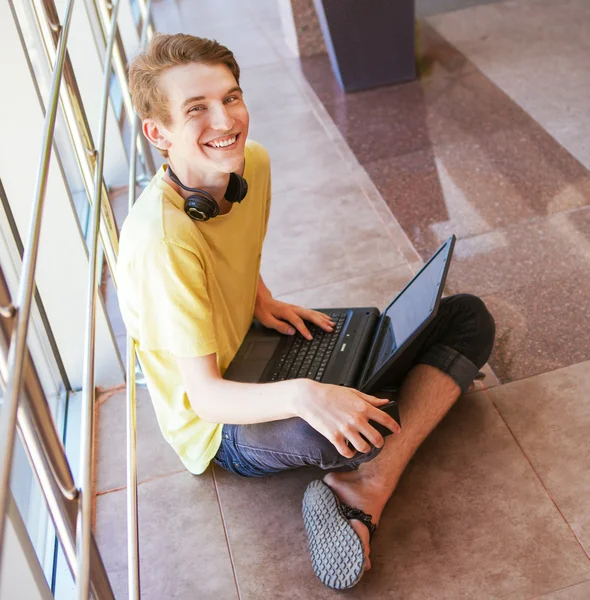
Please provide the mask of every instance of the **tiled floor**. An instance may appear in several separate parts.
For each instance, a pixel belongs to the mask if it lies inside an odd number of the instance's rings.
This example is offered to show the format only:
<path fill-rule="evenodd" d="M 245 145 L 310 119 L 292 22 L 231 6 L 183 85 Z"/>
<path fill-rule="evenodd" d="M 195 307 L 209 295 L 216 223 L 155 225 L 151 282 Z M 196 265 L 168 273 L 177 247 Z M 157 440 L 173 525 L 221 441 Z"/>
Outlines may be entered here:
<path fill-rule="evenodd" d="M 465 395 L 414 457 L 385 512 L 372 547 L 373 568 L 348 595 L 355 598 L 498 598 L 525 599 L 548 594 L 548 598 L 584 597 L 584 586 L 573 586 L 590 580 L 588 500 L 588 457 L 586 441 L 590 427 L 590 412 L 581 400 L 590 383 L 590 364 L 586 363 L 527 380 Z M 142 598 L 238 598 L 253 600 L 283 598 L 326 598 L 336 596 L 314 577 L 309 561 L 300 510 L 304 485 L 321 473 L 311 468 L 250 481 L 214 467 L 198 478 L 178 469 L 177 459 L 161 438 L 146 394 L 140 394 L 138 409 Z M 117 598 L 125 598 L 125 493 L 123 489 L 124 395 L 120 393 L 106 400 L 99 411 L 99 437 L 102 441 L 98 460 L 97 537 Z M 554 597 L 550 592 L 574 585 Z"/>
<path fill-rule="evenodd" d="M 344 97 L 336 88 L 325 57 L 299 63 L 282 44 L 274 0 L 181 1 L 154 3 L 158 28 L 214 36 L 234 49 L 243 68 L 242 84 L 252 118 L 251 136 L 269 148 L 273 167 L 273 206 L 261 271 L 276 297 L 308 306 L 383 305 L 404 285 L 426 255 L 452 231 L 460 237 L 451 273 L 451 290 L 482 293 L 497 319 L 498 337 L 493 364 L 504 385 L 490 373 L 459 401 L 412 460 L 383 516 L 371 549 L 372 568 L 347 598 L 581 600 L 590 597 L 590 455 L 587 450 L 590 431 L 587 270 L 590 229 L 590 179 L 580 137 L 569 146 L 547 125 L 550 121 L 575 137 L 568 111 L 547 109 L 531 90 L 561 94 L 550 101 L 575 97 L 572 91 L 555 89 L 522 71 L 503 46 L 488 42 L 486 24 L 517 48 L 520 30 L 526 43 L 532 43 L 530 18 L 538 31 L 559 23 L 552 40 L 562 40 L 561 53 L 578 87 L 585 82 L 560 32 L 580 0 L 561 3 L 565 17 L 547 0 L 524 0 L 490 3 L 473 0 L 449 0 L 439 6 L 450 11 L 421 22 L 421 81 Z M 226 600 L 322 599 L 342 596 L 321 585 L 312 572 L 300 510 L 305 484 L 322 474 L 311 468 L 250 481 L 213 467 L 197 478 L 188 473 L 161 436 L 147 391 L 139 389 L 137 418 L 142 599 L 197 599 Z M 103 397 L 98 409 L 96 534 L 117 598 L 126 598 L 125 505 L 125 396 L 120 391 Z M 117 341 L 125 343 L 113 290 L 107 290 L 107 303 Z M 527 63 L 552 54 L 540 45 L 526 53 Z M 517 98 L 510 85 L 519 79 L 528 94 Z M 424 14 L 432 15 L 433 2 L 421 2 Z M 571 29 L 580 38 L 583 26 Z"/>
<path fill-rule="evenodd" d="M 561 17 L 560 59 L 569 66 L 567 78 L 558 77 L 542 33 L 533 33 L 524 16 L 536 12 L 536 21 L 551 24 L 558 9 L 539 2 L 523 1 L 488 4 L 438 16 L 420 23 L 420 79 L 414 82 L 345 95 L 336 84 L 327 57 L 317 56 L 303 60 L 303 71 L 348 144 L 377 187 L 422 258 L 426 258 L 453 232 L 460 238 L 449 276 L 450 289 L 476 293 L 490 303 L 503 338 L 489 361 L 502 382 L 513 381 L 590 358 L 588 308 L 588 279 L 586 275 L 590 258 L 590 181 L 589 162 L 580 148 L 575 154 L 570 147 L 567 133 L 590 128 L 590 106 L 578 99 L 590 94 L 590 79 L 578 58 L 575 44 L 564 45 L 565 30 L 581 40 L 590 26 L 590 16 L 568 31 L 566 26 L 576 20 L 571 1 Z M 511 83 L 526 81 L 539 94 L 555 89 L 562 102 L 550 97 L 543 106 L 545 123 L 530 115 L 528 98 L 513 99 L 497 81 Z M 527 58 L 524 64 L 503 55 L 504 38 L 510 39 L 514 53 Z M 557 140 L 551 130 L 550 105 L 565 133 Z M 439 34 L 438 28 L 457 37 L 462 53 Z M 487 30 L 487 14 L 496 16 L 494 28 Z M 520 41 L 519 27 L 528 30 Z M 529 49 L 535 38 L 537 54 Z M 480 42 L 487 49 L 480 57 Z M 537 95 L 535 106 L 542 106 Z"/>
<path fill-rule="evenodd" d="M 432 15 L 437 15 L 442 13 L 458 11 L 466 8 L 488 3 L 500 1 L 501 0 L 416 0 L 415 7 L 416 17 L 419 19 L 425 18 Z"/>

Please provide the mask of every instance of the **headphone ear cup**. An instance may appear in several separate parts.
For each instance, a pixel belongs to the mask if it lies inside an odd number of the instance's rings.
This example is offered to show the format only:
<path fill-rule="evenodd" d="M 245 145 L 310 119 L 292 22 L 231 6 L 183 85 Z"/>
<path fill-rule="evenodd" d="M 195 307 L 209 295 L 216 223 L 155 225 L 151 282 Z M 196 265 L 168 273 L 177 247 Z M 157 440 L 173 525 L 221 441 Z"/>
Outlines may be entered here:
<path fill-rule="evenodd" d="M 219 206 L 213 197 L 205 191 L 200 191 L 200 193 L 191 196 L 185 200 L 184 209 L 187 215 L 193 220 L 203 222 L 215 217 L 219 214 Z"/>
<path fill-rule="evenodd" d="M 230 176 L 228 186 L 226 190 L 225 197 L 228 201 L 232 203 L 236 202 L 240 203 L 245 197 L 248 191 L 248 185 L 246 179 L 235 173 L 231 173 Z"/>

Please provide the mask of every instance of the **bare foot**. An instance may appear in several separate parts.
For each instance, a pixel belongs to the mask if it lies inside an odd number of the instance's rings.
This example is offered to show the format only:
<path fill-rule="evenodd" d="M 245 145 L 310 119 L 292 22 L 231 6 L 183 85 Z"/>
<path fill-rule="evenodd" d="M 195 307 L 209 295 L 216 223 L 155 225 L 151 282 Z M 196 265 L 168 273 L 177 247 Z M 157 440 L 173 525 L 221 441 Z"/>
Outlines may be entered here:
<path fill-rule="evenodd" d="M 330 472 L 324 477 L 324 481 L 334 492 L 341 501 L 351 506 L 359 509 L 370 515 L 373 523 L 377 525 L 384 505 L 383 494 L 374 486 L 369 485 L 357 472 Z M 370 532 L 364 523 L 356 519 L 350 519 L 351 525 L 361 540 L 365 554 L 366 562 L 365 570 L 370 570 L 371 566 L 370 559 Z"/>

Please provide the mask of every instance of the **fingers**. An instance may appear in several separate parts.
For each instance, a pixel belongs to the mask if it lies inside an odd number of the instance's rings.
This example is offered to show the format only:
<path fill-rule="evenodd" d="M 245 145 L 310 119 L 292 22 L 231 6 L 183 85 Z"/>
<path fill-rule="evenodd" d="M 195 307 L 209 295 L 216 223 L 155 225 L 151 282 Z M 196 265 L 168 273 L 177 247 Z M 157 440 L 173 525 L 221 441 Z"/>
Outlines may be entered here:
<path fill-rule="evenodd" d="M 357 450 L 362 453 L 369 453 L 372 449 L 371 445 L 364 439 L 358 431 L 351 431 L 347 436 L 348 440 L 353 447 Z"/>
<path fill-rule="evenodd" d="M 397 421 L 381 408 L 385 405 L 389 404 L 390 400 L 388 399 L 378 398 L 353 389 L 354 392 L 373 406 L 375 408 L 370 408 L 368 412 L 368 418 L 381 424 L 397 434 L 401 432 L 401 428 Z M 381 438 L 382 436 L 368 424 L 369 429 L 363 428 L 362 433 L 374 444 L 374 431 Z"/>
<path fill-rule="evenodd" d="M 373 405 L 379 407 L 387 403 L 391 400 L 384 398 L 378 398 L 374 396 L 361 392 L 358 390 L 352 390 L 363 399 Z"/>
<path fill-rule="evenodd" d="M 292 335 L 295 333 L 295 329 L 291 325 L 291 324 L 284 321 L 278 320 L 280 319 L 273 318 L 270 322 L 268 326 L 272 328 L 285 335 Z"/>
<path fill-rule="evenodd" d="M 304 337 L 309 340 L 311 340 L 312 336 L 304 322 L 302 318 L 298 316 L 294 310 L 293 313 L 287 317 L 288 319 L 301 334 Z"/>
<path fill-rule="evenodd" d="M 312 322 L 320 327 L 326 331 L 331 332 L 334 330 L 335 324 L 329 316 L 323 313 L 315 311 L 309 311 L 312 313 L 304 318 Z"/>
<path fill-rule="evenodd" d="M 335 324 L 330 318 L 329 316 L 324 313 L 307 309 L 300 307 L 294 307 L 294 311 L 299 317 L 308 321 L 318 326 L 326 331 L 331 332 L 333 331 Z"/>
<path fill-rule="evenodd" d="M 393 417 L 386 412 L 382 410 L 371 410 L 370 419 L 386 427 L 390 430 L 395 434 L 399 434 L 401 431 L 401 427 Z M 381 437 L 380 435 L 372 426 L 368 425 L 369 429 L 374 431 Z M 363 429 L 363 434 L 367 436 L 371 440 L 367 434 Z"/>
<path fill-rule="evenodd" d="M 320 327 L 326 331 L 331 332 L 333 331 L 335 325 L 328 316 L 322 313 L 294 306 L 291 312 L 282 317 L 292 323 L 295 328 L 300 332 L 302 336 L 311 341 L 313 338 L 309 330 L 304 321 L 304 319 Z"/>
<path fill-rule="evenodd" d="M 364 436 L 364 442 L 367 442 L 380 449 L 384 444 L 384 439 L 382 434 L 369 423 L 365 425 L 367 426 L 359 427 L 359 434 L 361 434 L 361 440 Z M 368 450 L 363 451 L 367 452 Z"/>
<path fill-rule="evenodd" d="M 335 440 L 331 440 L 334 445 L 339 453 L 343 456 L 348 459 L 353 458 L 356 454 L 356 450 L 348 444 L 348 440 L 341 436 Z"/>
<path fill-rule="evenodd" d="M 370 452 L 374 447 L 378 448 L 382 448 L 384 444 L 384 439 L 380 432 L 379 432 L 367 422 L 366 427 L 359 428 L 359 430 L 351 430 L 347 432 L 345 437 L 341 436 L 337 437 L 333 442 L 340 454 L 347 458 L 352 458 L 356 454 L 355 450 L 364 454 Z M 399 433 L 401 429 L 395 420 L 385 413 L 381 412 L 380 418 L 379 422 L 390 429 L 395 433 Z M 377 422 L 377 419 L 372 420 Z"/>

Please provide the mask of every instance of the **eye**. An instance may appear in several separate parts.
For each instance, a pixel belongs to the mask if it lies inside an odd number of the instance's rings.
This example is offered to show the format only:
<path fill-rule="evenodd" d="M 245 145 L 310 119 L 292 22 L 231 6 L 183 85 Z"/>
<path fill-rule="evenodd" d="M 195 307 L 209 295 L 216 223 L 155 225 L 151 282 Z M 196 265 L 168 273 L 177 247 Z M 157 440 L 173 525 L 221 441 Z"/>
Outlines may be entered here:
<path fill-rule="evenodd" d="M 227 98 L 226 97 L 225 103 L 227 104 L 232 103 L 238 100 L 238 97 L 236 96 L 231 96 Z"/>
<path fill-rule="evenodd" d="M 189 114 L 193 113 L 194 112 L 200 112 L 206 109 L 205 108 L 204 106 L 193 106 L 195 107 L 191 107 L 187 112 Z"/>

